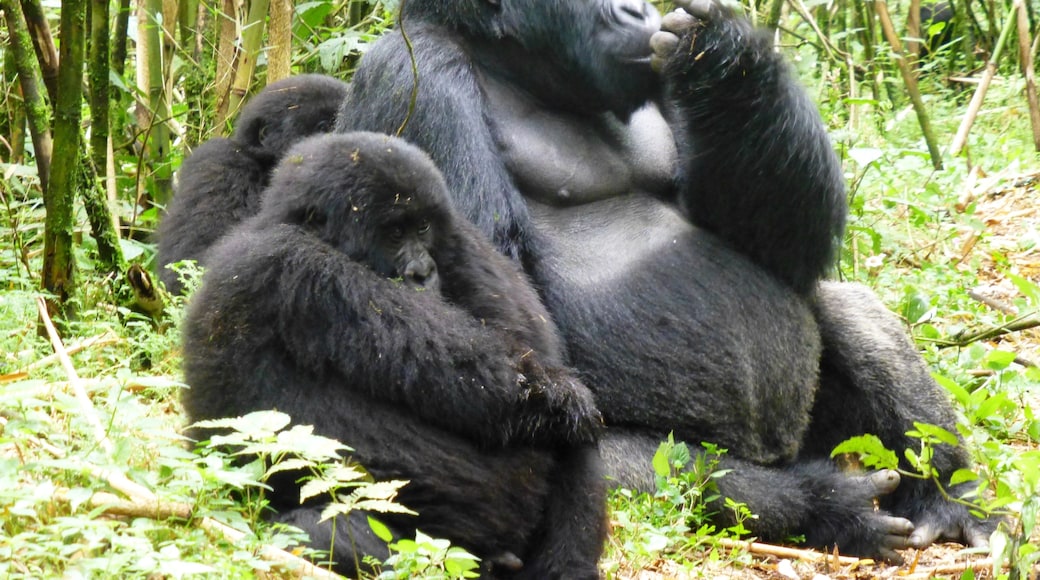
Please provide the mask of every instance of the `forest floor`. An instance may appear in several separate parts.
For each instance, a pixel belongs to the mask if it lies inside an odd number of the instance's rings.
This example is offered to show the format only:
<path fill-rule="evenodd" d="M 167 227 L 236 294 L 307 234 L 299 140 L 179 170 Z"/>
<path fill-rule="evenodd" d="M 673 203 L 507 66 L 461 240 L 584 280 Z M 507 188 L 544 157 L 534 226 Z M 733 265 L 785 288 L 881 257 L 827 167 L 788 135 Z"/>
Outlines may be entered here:
<path fill-rule="evenodd" d="M 968 258 L 981 258 L 982 267 L 978 273 L 980 285 L 972 290 L 972 296 L 992 307 L 1010 313 L 1016 312 L 1011 302 L 1019 293 L 1005 273 L 1009 272 L 1035 281 L 1040 280 L 1040 171 L 1012 174 L 972 175 L 959 193 L 959 205 L 975 202 L 975 216 L 985 224 L 984 232 L 965 228 L 959 244 L 961 255 L 952 257 L 954 262 L 964 264 L 973 262 Z M 974 569 L 974 578 L 993 578 L 992 563 L 987 554 L 966 553 L 963 546 L 952 543 L 934 544 L 926 550 L 909 550 L 904 553 L 905 563 L 899 566 L 882 564 L 867 560 L 851 563 L 839 562 L 833 557 L 807 552 L 801 557 L 783 557 L 751 553 L 740 566 L 724 556 L 717 561 L 704 563 L 693 572 L 674 560 L 662 559 L 640 570 L 625 569 L 624 562 L 615 577 L 620 580 L 676 580 L 692 578 L 734 579 L 805 580 L 891 578 L 921 579 L 932 578 L 961 578 L 966 569 Z M 1026 364 L 1040 364 L 1040 325 L 1030 329 L 1014 332 L 989 342 L 1020 354 L 1019 361 Z M 1029 406 L 1040 409 L 1040 389 L 1035 389 Z M 1021 442 L 1011 444 L 1026 449 L 1037 444 Z M 1040 530 L 1036 530 L 1033 537 L 1040 537 Z M 995 255 L 1007 257 L 996 260 Z"/>

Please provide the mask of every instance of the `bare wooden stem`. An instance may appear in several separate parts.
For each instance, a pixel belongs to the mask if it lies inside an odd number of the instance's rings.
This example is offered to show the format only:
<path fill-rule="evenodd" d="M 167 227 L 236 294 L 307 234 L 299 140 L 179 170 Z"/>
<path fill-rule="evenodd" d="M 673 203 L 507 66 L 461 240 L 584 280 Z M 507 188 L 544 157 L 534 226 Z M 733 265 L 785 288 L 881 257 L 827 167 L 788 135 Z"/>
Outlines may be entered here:
<path fill-rule="evenodd" d="M 1036 85 L 1035 72 L 1028 19 L 1026 7 L 1024 2 L 1020 1 L 1017 4 L 1017 27 L 1021 67 L 1026 83 L 1026 91 L 1029 107 L 1031 124 L 1035 150 L 1040 152 L 1040 101 L 1038 97 Z"/>
<path fill-rule="evenodd" d="M 966 144 L 968 135 L 981 107 L 990 83 L 996 74 L 998 63 L 1011 31 L 1017 20 L 1013 13 L 1009 13 L 996 46 L 990 58 L 986 63 L 986 67 L 980 82 L 970 102 L 966 113 L 955 136 L 950 148 L 950 154 L 956 156 L 960 154 Z M 1014 6 L 1022 5 L 1022 0 L 1015 0 Z"/>
<path fill-rule="evenodd" d="M 884 0 L 874 0 L 874 7 L 882 26 L 883 33 L 891 47 L 896 64 L 902 76 L 923 133 L 933 165 L 936 170 L 942 169 L 942 158 L 930 124 L 929 118 L 919 91 L 917 85 L 916 79 L 906 60 L 902 44 L 896 32 Z"/>

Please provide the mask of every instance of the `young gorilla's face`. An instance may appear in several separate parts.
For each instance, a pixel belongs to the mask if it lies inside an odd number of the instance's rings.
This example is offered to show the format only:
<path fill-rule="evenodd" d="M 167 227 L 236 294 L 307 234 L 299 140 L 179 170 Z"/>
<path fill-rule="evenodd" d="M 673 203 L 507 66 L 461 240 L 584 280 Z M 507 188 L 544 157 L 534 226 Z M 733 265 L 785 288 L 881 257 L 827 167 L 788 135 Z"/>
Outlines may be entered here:
<path fill-rule="evenodd" d="M 370 246 L 366 262 L 376 272 L 389 278 L 400 278 L 409 286 L 436 291 L 440 288 L 437 266 L 431 254 L 435 236 L 433 221 L 423 215 L 407 211 L 393 211 L 377 226 L 373 242 Z"/>

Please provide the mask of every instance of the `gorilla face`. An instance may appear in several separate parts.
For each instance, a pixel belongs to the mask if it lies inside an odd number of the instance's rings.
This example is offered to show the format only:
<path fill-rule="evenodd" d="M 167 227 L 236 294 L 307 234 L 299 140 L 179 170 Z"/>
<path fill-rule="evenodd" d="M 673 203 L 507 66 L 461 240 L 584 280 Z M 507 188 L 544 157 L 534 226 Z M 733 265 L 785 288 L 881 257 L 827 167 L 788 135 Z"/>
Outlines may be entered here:
<path fill-rule="evenodd" d="M 331 132 L 336 114 L 340 104 L 347 94 L 347 84 L 337 79 L 317 74 L 304 74 L 280 80 L 268 86 L 247 103 L 239 117 L 233 138 L 236 142 L 277 158 L 302 137 L 314 134 Z"/>
<path fill-rule="evenodd" d="M 613 111 L 625 114 L 637 108 L 653 95 L 659 82 L 650 68 L 650 37 L 660 29 L 661 17 L 657 10 L 645 0 L 470 0 L 446 9 L 444 0 L 411 0 L 404 5 L 406 17 L 447 26 L 459 34 L 462 43 L 471 45 L 474 59 L 485 61 L 484 69 L 509 77 L 550 104 L 583 112 Z"/>
<path fill-rule="evenodd" d="M 377 273 L 389 278 L 401 278 L 407 285 L 428 290 L 439 291 L 440 285 L 436 264 L 430 253 L 434 243 L 435 236 L 430 218 L 407 211 L 391 212 L 386 220 L 376 226 L 374 234 L 374 242 L 370 245 L 364 262 Z"/>

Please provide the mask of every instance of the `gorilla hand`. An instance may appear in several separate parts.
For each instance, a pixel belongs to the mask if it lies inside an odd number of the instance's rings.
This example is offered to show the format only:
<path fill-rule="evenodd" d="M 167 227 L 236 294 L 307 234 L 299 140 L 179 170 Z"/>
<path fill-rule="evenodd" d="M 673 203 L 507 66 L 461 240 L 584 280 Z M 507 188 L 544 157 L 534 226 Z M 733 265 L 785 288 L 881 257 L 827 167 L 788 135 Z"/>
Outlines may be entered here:
<path fill-rule="evenodd" d="M 521 376 L 520 410 L 513 422 L 510 431 L 513 438 L 538 444 L 553 445 L 580 445 L 596 443 L 603 428 L 603 419 L 595 404 L 591 391 L 567 369 L 541 366 L 532 352 L 518 357 Z"/>
<path fill-rule="evenodd" d="M 668 76 L 680 75 L 686 77 L 686 82 L 721 85 L 735 73 L 739 71 L 741 79 L 749 75 L 749 69 L 771 52 L 767 37 L 755 34 L 751 24 L 743 17 L 716 0 L 675 0 L 679 8 L 663 17 L 661 29 L 652 36 L 650 42 L 652 51 L 651 66 L 655 71 L 664 73 Z"/>
<path fill-rule="evenodd" d="M 896 517 L 874 507 L 874 498 L 892 493 L 900 484 L 900 475 L 892 470 L 881 470 L 873 473 L 851 476 L 843 474 L 824 478 L 817 482 L 821 487 L 816 491 L 819 502 L 823 507 L 806 538 L 810 545 L 827 547 L 836 544 L 841 552 L 902 564 L 903 558 L 896 550 L 911 548 L 910 537 L 914 530 L 914 525 L 910 520 L 900 517 Z"/>

